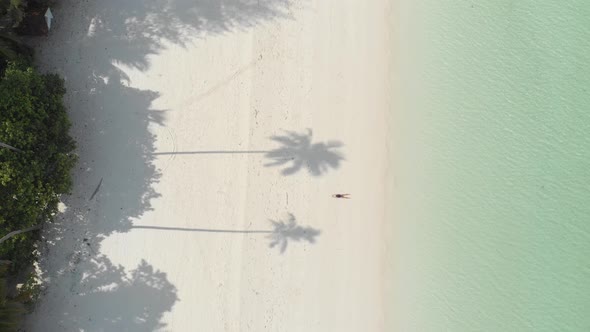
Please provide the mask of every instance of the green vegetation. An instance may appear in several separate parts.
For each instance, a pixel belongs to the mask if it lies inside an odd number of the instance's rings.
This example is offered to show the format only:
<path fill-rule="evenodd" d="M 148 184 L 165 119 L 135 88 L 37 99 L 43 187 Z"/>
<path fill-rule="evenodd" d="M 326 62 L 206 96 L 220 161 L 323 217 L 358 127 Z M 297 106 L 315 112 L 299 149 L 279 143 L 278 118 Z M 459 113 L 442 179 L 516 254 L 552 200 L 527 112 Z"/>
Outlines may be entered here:
<path fill-rule="evenodd" d="M 31 227 L 48 220 L 56 212 L 60 194 L 67 193 L 72 185 L 69 173 L 77 158 L 72 153 L 76 145 L 68 133 L 70 125 L 62 100 L 65 91 L 63 82 L 56 74 L 41 75 L 32 68 L 21 62 L 13 62 L 8 67 L 0 81 L 0 142 L 18 148 L 21 152 L 5 148 L 0 150 L 0 228 L 6 232 Z M 0 257 L 14 262 L 13 268 L 18 269 L 31 262 L 35 233 L 28 232 L 16 235 L 2 243 L 0 247 Z"/>
<path fill-rule="evenodd" d="M 74 153 L 75 143 L 68 133 L 70 123 L 62 101 L 65 90 L 63 80 L 54 74 L 40 74 L 24 60 L 9 62 L 0 80 L 0 202 L 0 259 L 11 262 L 8 276 L 0 275 L 0 331 L 15 330 L 24 309 L 22 303 L 31 304 L 37 294 L 36 285 L 30 282 L 32 275 L 15 298 L 7 298 L 7 278 L 13 278 L 18 275 L 22 278 L 23 272 L 29 270 L 35 258 L 35 244 L 39 237 L 37 230 L 56 213 L 60 194 L 67 193 L 71 186 L 70 172 L 76 161 Z"/>
<path fill-rule="evenodd" d="M 9 264 L 5 262 L 0 262 L 0 331 L 7 331 L 5 332 L 17 331 L 20 324 L 21 318 L 25 311 L 23 304 L 14 300 L 8 298 L 7 293 L 7 283 L 5 278 L 6 271 Z"/>
<path fill-rule="evenodd" d="M 68 192 L 71 187 L 70 171 L 76 162 L 75 143 L 68 133 L 70 123 L 62 100 L 65 92 L 63 79 L 54 74 L 40 74 L 30 64 L 30 51 L 10 32 L 14 24 L 10 23 L 10 27 L 0 26 L 0 301 L 0 331 L 17 331 L 26 305 L 31 305 L 38 295 L 39 289 L 33 274 L 29 272 L 35 257 L 35 244 L 39 237 L 38 229 L 56 213 L 60 195 Z M 5 23 L 8 14 L 11 23 L 23 19 L 15 11 L 23 9 L 15 5 L 20 1 L 9 1 L 11 7 L 6 11 L 6 1 L 0 0 L 0 25 Z M 18 292 L 11 291 L 16 283 L 28 278 Z"/>
<path fill-rule="evenodd" d="M 0 0 L 0 26 L 5 27 L 16 27 L 21 22 L 24 17 L 24 13 L 27 2 L 24 0 Z"/>
<path fill-rule="evenodd" d="M 15 36 L 10 32 L 0 32 L 0 58 L 6 60 L 16 60 L 20 54 L 26 54 L 30 53 L 27 47 Z"/>
<path fill-rule="evenodd" d="M 60 195 L 69 192 L 71 185 L 70 171 L 76 162 L 75 143 L 68 133 L 70 123 L 62 101 L 65 91 L 63 79 L 53 74 L 41 74 L 32 67 L 32 50 L 17 37 L 14 31 L 24 19 L 27 7 L 36 8 L 47 4 L 47 0 L 0 0 L 0 331 L 17 331 L 26 308 L 30 308 L 38 296 L 40 288 L 34 273 L 30 272 L 35 257 L 35 244 L 39 239 L 39 229 L 56 213 Z M 15 286 L 18 282 L 21 286 L 17 291 Z"/>
<path fill-rule="evenodd" d="M 0 0 L 0 71 L 4 71 L 7 61 L 13 61 L 21 57 L 26 56 L 30 58 L 32 55 L 32 50 L 23 43 L 14 33 L 13 29 L 17 27 L 24 18 L 27 2 L 23 0 Z"/>

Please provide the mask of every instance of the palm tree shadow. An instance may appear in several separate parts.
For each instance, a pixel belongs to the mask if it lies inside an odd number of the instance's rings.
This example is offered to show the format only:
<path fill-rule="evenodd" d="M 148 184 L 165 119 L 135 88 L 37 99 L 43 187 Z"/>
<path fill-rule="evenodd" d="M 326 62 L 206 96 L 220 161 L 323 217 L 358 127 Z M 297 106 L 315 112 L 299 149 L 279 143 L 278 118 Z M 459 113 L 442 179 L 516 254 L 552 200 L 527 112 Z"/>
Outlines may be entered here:
<path fill-rule="evenodd" d="M 274 248 L 275 246 L 279 247 L 281 255 L 285 252 L 290 241 L 302 242 L 306 241 L 312 244 L 315 244 L 315 237 L 320 235 L 321 231 L 310 227 L 305 227 L 297 225 L 294 215 L 290 213 L 287 222 L 270 220 L 273 225 L 273 230 L 268 236 L 271 240 L 269 247 Z"/>
<path fill-rule="evenodd" d="M 177 231 L 190 232 L 213 233 L 244 234 L 267 234 L 271 242 L 268 247 L 273 248 L 278 245 L 281 254 L 285 252 L 290 241 L 301 242 L 307 241 L 313 245 L 316 241 L 316 237 L 320 235 L 322 231 L 310 227 L 306 227 L 298 225 L 294 214 L 288 213 L 288 221 L 278 221 L 270 220 L 273 229 L 261 229 L 257 230 L 247 229 L 238 230 L 232 229 L 194 228 L 178 227 L 152 226 L 132 226 L 131 229 L 143 229 L 163 231 Z"/>
<path fill-rule="evenodd" d="M 284 167 L 281 173 L 286 176 L 295 174 L 303 168 L 306 168 L 309 174 L 313 176 L 319 176 L 331 169 L 335 169 L 339 167 L 344 158 L 342 154 L 338 149 L 344 145 L 338 141 L 332 141 L 316 143 L 312 143 L 312 130 L 307 128 L 307 133 L 300 134 L 292 131 L 286 131 L 283 136 L 275 135 L 270 137 L 271 140 L 281 144 L 281 147 L 267 152 L 264 156 L 271 160 L 264 166 L 269 167 L 279 166 Z"/>
<path fill-rule="evenodd" d="M 280 147 L 272 150 L 207 150 L 185 151 L 159 152 L 150 153 L 150 156 L 165 155 L 196 155 L 205 154 L 209 155 L 254 154 L 262 154 L 270 160 L 263 166 L 270 167 L 283 167 L 281 173 L 286 176 L 294 174 L 305 168 L 313 176 L 320 176 L 332 169 L 337 169 L 345 158 L 339 150 L 344 144 L 339 141 L 332 141 L 312 143 L 312 130 L 308 128 L 305 133 L 299 133 L 292 131 L 285 131 L 285 135 L 276 135 L 269 137 L 270 140 L 280 144 Z"/>
<path fill-rule="evenodd" d="M 79 167 L 73 170 L 74 186 L 72 194 L 62 197 L 67 210 L 58 214 L 55 221 L 44 231 L 39 268 L 42 272 L 45 294 L 28 321 L 28 331 L 152 331 L 166 329 L 162 318 L 178 300 L 175 287 L 164 274 L 144 261 L 133 271 L 114 264 L 101 251 L 102 242 L 114 233 L 130 231 L 134 222 L 152 209 L 152 200 L 160 196 L 155 186 L 162 176 L 152 155 L 157 137 L 150 128 L 155 125 L 164 126 L 166 109 L 156 109 L 153 104 L 160 96 L 159 92 L 133 87 L 127 73 L 131 70 L 146 71 L 151 67 L 150 59 L 173 45 L 182 47 L 209 36 L 242 31 L 259 24 L 280 19 L 291 19 L 292 0 L 229 1 L 185 0 L 113 0 L 93 1 L 59 0 L 52 9 L 57 18 L 48 38 L 30 40 L 41 55 L 35 59 L 42 71 L 58 72 L 65 78 L 67 93 L 64 104 L 71 110 L 72 134 L 79 142 Z"/>

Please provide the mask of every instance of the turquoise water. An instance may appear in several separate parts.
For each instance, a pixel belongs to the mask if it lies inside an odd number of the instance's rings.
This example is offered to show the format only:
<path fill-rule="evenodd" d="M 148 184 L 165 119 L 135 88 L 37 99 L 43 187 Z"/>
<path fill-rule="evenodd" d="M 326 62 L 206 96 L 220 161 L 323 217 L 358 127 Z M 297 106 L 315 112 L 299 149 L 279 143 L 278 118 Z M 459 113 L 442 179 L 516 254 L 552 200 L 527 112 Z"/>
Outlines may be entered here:
<path fill-rule="evenodd" d="M 590 144 L 590 2 L 578 0 L 548 1 L 501 0 L 487 1 L 447 0 L 422 0 L 400 4 L 400 20 L 398 66 L 398 104 L 392 120 L 395 132 L 391 213 L 398 225 L 395 229 L 395 287 L 392 291 L 395 307 L 390 323 L 396 330 L 413 331 L 590 331 Z"/>

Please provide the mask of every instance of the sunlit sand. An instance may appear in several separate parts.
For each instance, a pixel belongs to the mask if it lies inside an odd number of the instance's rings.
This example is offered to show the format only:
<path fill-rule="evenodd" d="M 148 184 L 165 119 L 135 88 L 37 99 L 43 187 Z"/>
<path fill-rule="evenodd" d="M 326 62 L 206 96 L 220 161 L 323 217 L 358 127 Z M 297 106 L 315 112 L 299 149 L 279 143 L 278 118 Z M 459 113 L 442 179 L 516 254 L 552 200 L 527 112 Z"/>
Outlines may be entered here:
<path fill-rule="evenodd" d="M 27 320 L 29 331 L 384 331 L 383 232 L 385 201 L 388 90 L 390 1 L 386 0 L 263 0 L 259 1 L 129 0 L 81 1 L 65 0 L 56 9 L 51 35 L 37 46 L 41 69 L 59 72 L 66 80 L 66 102 L 71 115 L 80 161 L 74 173 L 73 195 L 62 198 L 66 208 L 45 232 L 41 262 L 45 292 L 34 313 Z M 332 198 L 337 193 L 350 193 L 350 199 Z"/>

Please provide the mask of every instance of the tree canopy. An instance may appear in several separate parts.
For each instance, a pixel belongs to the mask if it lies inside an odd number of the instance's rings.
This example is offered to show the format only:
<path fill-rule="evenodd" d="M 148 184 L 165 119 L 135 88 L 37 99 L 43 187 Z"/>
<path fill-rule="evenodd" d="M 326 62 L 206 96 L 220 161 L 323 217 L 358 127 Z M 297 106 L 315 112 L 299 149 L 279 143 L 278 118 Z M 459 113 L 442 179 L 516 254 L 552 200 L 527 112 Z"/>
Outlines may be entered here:
<path fill-rule="evenodd" d="M 0 261 L 0 331 L 4 331 L 8 332 L 13 331 L 18 331 L 22 317 L 25 312 L 23 304 L 8 298 L 7 282 L 5 278 L 5 274 L 8 266 L 7 262 Z"/>
<path fill-rule="evenodd" d="M 63 80 L 54 74 L 40 74 L 23 62 L 14 62 L 9 65 L 0 81 L 0 142 L 18 149 L 22 152 L 0 147 L 0 228 L 4 233 L 36 225 L 49 219 L 52 214 L 56 212 L 60 194 L 67 193 L 71 186 L 70 171 L 76 161 L 76 157 L 73 153 L 75 143 L 68 133 L 70 124 L 62 99 L 65 92 Z M 5 241 L 0 247 L 0 258 L 12 260 L 17 267 L 30 261 L 34 241 L 32 233 L 23 233 Z"/>
<path fill-rule="evenodd" d="M 0 0 L 0 27 L 14 27 L 18 25 L 22 20 L 24 16 L 24 10 L 27 3 L 25 0 Z"/>

